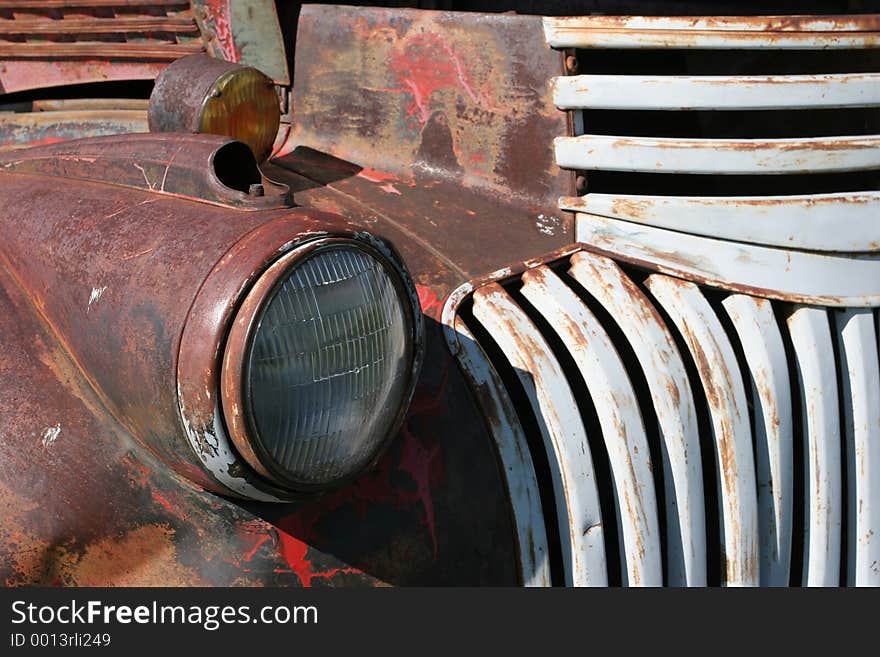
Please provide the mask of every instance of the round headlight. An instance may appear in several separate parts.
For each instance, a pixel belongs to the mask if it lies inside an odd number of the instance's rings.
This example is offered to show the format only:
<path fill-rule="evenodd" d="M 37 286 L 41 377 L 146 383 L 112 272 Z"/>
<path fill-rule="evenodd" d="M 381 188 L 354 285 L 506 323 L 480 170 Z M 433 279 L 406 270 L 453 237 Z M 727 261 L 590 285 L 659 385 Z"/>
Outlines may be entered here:
<path fill-rule="evenodd" d="M 222 376 L 223 411 L 232 439 L 244 459 L 261 474 L 289 489 L 305 491 L 324 489 L 351 479 L 376 459 L 401 419 L 413 387 L 414 333 L 413 305 L 400 274 L 373 248 L 352 240 L 328 239 L 302 246 L 278 260 L 256 283 L 241 306 L 227 341 Z"/>
<path fill-rule="evenodd" d="M 273 81 L 258 70 L 200 54 L 183 57 L 170 64 L 157 78 L 149 100 L 148 123 L 151 132 L 184 132 L 214 134 L 228 136 L 247 144 L 260 163 L 269 157 L 280 126 L 280 104 Z"/>

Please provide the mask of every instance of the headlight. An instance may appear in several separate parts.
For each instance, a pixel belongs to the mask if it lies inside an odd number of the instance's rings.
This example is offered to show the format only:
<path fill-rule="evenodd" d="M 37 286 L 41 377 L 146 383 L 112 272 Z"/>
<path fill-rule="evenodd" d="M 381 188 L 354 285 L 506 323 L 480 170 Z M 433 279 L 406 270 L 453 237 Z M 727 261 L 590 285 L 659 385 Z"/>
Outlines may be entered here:
<path fill-rule="evenodd" d="M 206 55 L 191 55 L 174 61 L 157 78 L 149 103 L 148 120 L 150 132 L 182 132 L 214 134 L 228 136 L 243 142 L 250 147 L 258 161 L 264 161 L 270 154 L 280 125 L 280 106 L 273 81 L 257 69 L 212 58 Z"/>
<path fill-rule="evenodd" d="M 251 467 L 278 485 L 297 491 L 312 491 L 340 484 L 361 472 L 377 458 L 402 417 L 413 387 L 414 329 L 413 306 L 400 275 L 382 254 L 365 244 L 350 239 L 327 239 L 306 244 L 279 259 L 259 278 L 242 303 L 228 337 L 221 377 L 223 415 L 236 448 Z"/>

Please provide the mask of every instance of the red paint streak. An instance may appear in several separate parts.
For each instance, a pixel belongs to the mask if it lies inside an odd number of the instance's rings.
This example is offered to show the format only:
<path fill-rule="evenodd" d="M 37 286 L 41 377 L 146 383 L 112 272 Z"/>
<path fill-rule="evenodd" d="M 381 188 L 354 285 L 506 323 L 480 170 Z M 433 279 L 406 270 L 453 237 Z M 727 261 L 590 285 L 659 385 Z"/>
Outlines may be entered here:
<path fill-rule="evenodd" d="M 360 176 L 371 182 L 379 183 L 389 181 L 389 180 L 396 181 L 398 180 L 397 176 L 393 174 L 369 168 L 364 168 L 357 174 Z"/>
<path fill-rule="evenodd" d="M 331 578 L 340 573 L 358 573 L 358 569 L 350 568 L 334 568 L 321 572 L 316 572 L 311 562 L 308 558 L 308 544 L 284 532 L 279 531 L 280 545 L 280 550 L 290 568 L 299 578 L 303 587 L 310 587 L 314 579 L 321 578 L 326 579 Z M 275 572 L 283 572 L 282 569 Z"/>
<path fill-rule="evenodd" d="M 416 287 L 420 305 L 423 314 L 431 317 L 438 318 L 442 309 L 441 301 L 437 294 L 430 288 L 426 286 L 418 285 Z"/>
<path fill-rule="evenodd" d="M 225 60 L 238 63 L 240 57 L 235 46 L 230 21 L 230 10 L 228 0 L 205 0 L 204 4 L 209 14 L 209 20 L 213 25 L 215 38 L 213 43 L 214 47 Z"/>
<path fill-rule="evenodd" d="M 170 513 L 175 514 L 175 509 L 169 500 L 160 493 L 156 491 L 153 491 L 152 496 L 153 500 L 163 507 L 166 511 Z"/>
<path fill-rule="evenodd" d="M 267 535 L 262 535 L 257 538 L 252 548 L 248 552 L 243 555 L 242 560 L 248 562 L 250 562 L 260 547 L 266 542 L 271 540 L 271 536 Z"/>
<path fill-rule="evenodd" d="M 392 57 L 388 67 L 396 76 L 401 87 L 399 91 L 410 94 L 412 102 L 406 109 L 407 115 L 416 117 L 423 126 L 432 114 L 432 95 L 437 91 L 443 89 L 461 89 L 474 103 L 483 104 L 482 100 L 475 92 L 465 73 L 466 68 L 452 48 L 439 34 L 429 32 L 420 34 L 408 41 L 401 52 L 396 52 Z"/>
<path fill-rule="evenodd" d="M 260 520 L 252 520 L 243 522 L 238 525 L 239 535 L 242 541 L 245 545 L 244 552 L 240 552 L 240 558 L 232 558 L 227 561 L 240 569 L 242 566 L 242 562 L 249 562 L 253 559 L 260 547 L 268 542 L 274 545 L 277 541 L 275 537 L 275 531 L 272 526 Z"/>
<path fill-rule="evenodd" d="M 15 146 L 24 147 L 28 147 L 45 146 L 62 142 L 67 141 L 75 137 L 41 137 L 30 141 L 22 141 L 15 139 L 10 139 L 0 142 L 0 148 Z"/>

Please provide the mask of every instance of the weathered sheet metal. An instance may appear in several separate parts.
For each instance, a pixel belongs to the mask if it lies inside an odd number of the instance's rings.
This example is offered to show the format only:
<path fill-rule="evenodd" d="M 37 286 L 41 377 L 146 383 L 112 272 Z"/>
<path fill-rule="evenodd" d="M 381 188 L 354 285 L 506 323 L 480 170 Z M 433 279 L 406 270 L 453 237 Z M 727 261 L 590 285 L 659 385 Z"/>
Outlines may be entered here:
<path fill-rule="evenodd" d="M 171 133 L 141 133 L 68 141 L 0 156 L 0 173 L 44 174 L 80 180 L 107 183 L 170 196 L 187 198 L 250 211 L 291 206 L 288 187 L 265 178 L 260 171 L 249 148 L 242 143 L 217 135 L 198 135 Z M 262 185 L 262 195 L 250 194 L 251 185 Z"/>
<path fill-rule="evenodd" d="M 791 49 L 820 49 L 867 48 L 880 46 L 880 14 L 866 14 L 849 16 L 792 16 L 716 17 L 694 16 L 669 17 L 595 16 L 544 19 L 545 38 L 553 48 L 619 48 L 623 49 L 650 48 L 749 49 L 760 48 Z"/>
<path fill-rule="evenodd" d="M 3 173 L 0 278 L 12 277 L 21 290 L 25 312 L 36 308 L 40 327 L 58 338 L 57 352 L 70 360 L 70 369 L 38 377 L 31 366 L 41 358 L 24 347 L 36 332 L 13 310 L 0 312 L 0 332 L 16 331 L 9 343 L 22 346 L 23 355 L 13 363 L 3 349 L 2 424 L 4 458 L 0 460 L 0 482 L 13 490 L 12 506 L 25 509 L 34 490 L 41 490 L 40 509 L 6 525 L 33 534 L 37 555 L 59 544 L 74 554 L 124 553 L 129 545 L 149 550 L 152 544 L 176 557 L 146 571 L 155 583 L 226 584 L 316 585 L 380 582 L 406 584 L 517 584 L 516 539 L 494 449 L 469 390 L 449 354 L 436 321 L 427 328 L 432 368 L 424 368 L 413 405 L 396 442 L 374 471 L 334 494 L 294 504 L 234 504 L 202 492 L 188 481 L 199 481 L 198 464 L 184 465 L 192 451 L 181 426 L 175 382 L 181 326 L 212 262 L 236 260 L 230 246 L 260 227 L 275 234 L 271 252 L 305 230 L 328 231 L 335 220 L 314 210 L 242 212 L 138 189 L 42 175 Z M 132 575 L 128 581 L 114 571 L 115 558 L 102 561 L 89 572 L 65 570 L 59 584 L 147 582 Z M 56 581 L 38 567 L 23 574 L 5 557 L 0 563 L 0 579 L 24 583 Z M 151 474 L 134 489 L 129 484 L 140 471 L 119 462 L 126 449 L 116 447 L 121 435 L 139 465 L 146 457 Z M 64 401 L 80 383 L 97 399 L 96 406 L 79 413 Z M 21 405 L 20 381 L 31 381 L 40 398 Z M 93 513 L 87 500 L 113 498 L 112 513 Z M 41 445 L 45 431 L 47 443 L 71 448 L 65 459 Z M 440 302 L 425 289 L 425 312 L 436 312 Z M 260 267 L 252 267 L 230 285 L 244 286 Z M 145 541 L 132 544 L 126 540 L 130 531 L 146 531 Z M 306 215 L 315 219 L 308 228 L 301 222 Z M 234 294 L 222 298 L 234 306 Z"/>
<path fill-rule="evenodd" d="M 765 586 L 789 586 L 792 532 L 793 472 L 793 424 L 790 383 L 785 349 L 775 315 L 770 301 L 740 294 L 727 296 L 722 303 L 738 336 L 749 372 L 753 413 L 753 435 L 755 444 L 760 546 L 760 585 Z"/>
<path fill-rule="evenodd" d="M 653 75 L 579 75 L 554 78 L 551 84 L 555 104 L 561 109 L 644 110 L 748 110 L 868 107 L 880 105 L 880 73 L 839 73 L 818 75 L 710 76 Z"/>
<path fill-rule="evenodd" d="M 147 33 L 158 32 L 176 34 L 199 34 L 195 21 L 191 18 L 161 17 L 116 17 L 99 20 L 77 19 L 51 20 L 28 18 L 17 18 L 13 20 L 0 17 L 0 37 L 25 35 L 42 36 L 113 34 L 142 32 Z M 26 48 L 22 54 L 11 49 L 12 56 L 27 56 Z"/>
<path fill-rule="evenodd" d="M 8 0 L 0 4 L 0 92 L 13 92 L 45 87 L 109 81 L 153 79 L 172 60 L 184 55 L 204 51 L 205 45 L 187 0 L 100 0 L 94 1 Z"/>
<path fill-rule="evenodd" d="M 664 448 L 662 454 L 666 508 L 667 583 L 672 586 L 704 586 L 706 582 L 706 536 L 701 451 L 692 391 L 686 371 L 672 335 L 653 305 L 629 277 L 612 260 L 585 251 L 572 255 L 569 274 L 606 309 L 623 331 L 636 356 L 646 379 Z"/>
<path fill-rule="evenodd" d="M 551 586 L 547 538 L 538 484 L 528 444 L 506 389 L 482 348 L 460 318 L 455 318 L 453 329 L 445 331 L 452 354 L 456 355 L 486 414 L 488 427 L 497 447 L 517 535 L 520 576 L 525 587 Z"/>
<path fill-rule="evenodd" d="M 656 138 L 606 135 L 582 135 L 575 137 L 558 137 L 554 140 L 557 164 L 561 167 L 580 170 L 643 171 L 724 175 L 743 174 L 784 174 L 855 171 L 880 168 L 880 135 L 771 139 L 700 139 Z"/>
<path fill-rule="evenodd" d="M 284 45 L 275 2 L 271 0 L 192 0 L 193 13 L 206 43 L 207 52 L 218 59 L 234 62 L 260 70 L 280 85 L 290 85 L 290 79 Z"/>
<path fill-rule="evenodd" d="M 847 584 L 851 586 L 880 586 L 880 506 L 877 502 L 880 491 L 880 360 L 878 356 L 877 331 L 873 311 L 864 309 L 834 312 L 835 331 L 840 357 L 840 371 L 844 425 L 845 452 L 847 456 L 847 511 L 845 520 L 847 529 Z"/>
<path fill-rule="evenodd" d="M 722 522 L 724 583 L 728 586 L 755 586 L 759 584 L 759 531 L 756 480 L 745 391 L 734 351 L 718 319 L 697 286 L 691 283 L 652 273 L 645 282 L 647 288 L 669 314 L 682 335 L 695 362 L 708 404 L 715 447 Z"/>
<path fill-rule="evenodd" d="M 797 362 L 798 382 L 803 421 L 802 426 L 805 453 L 810 456 L 805 474 L 805 508 L 803 586 L 836 586 L 839 582 L 841 551 L 842 476 L 841 463 L 840 413 L 836 383 L 837 373 L 827 311 L 821 308 L 799 307 L 788 317 L 787 322 Z"/>
<path fill-rule="evenodd" d="M 611 257 L 690 280 L 744 293 L 776 299 L 836 307 L 863 307 L 880 305 L 880 257 L 873 255 L 822 254 L 803 251 L 779 249 L 708 238 L 580 213 L 577 217 L 577 239 L 595 250 Z"/>
<path fill-rule="evenodd" d="M 557 361 L 546 357 L 550 349 L 543 337 L 524 313 L 498 284 L 491 283 L 474 293 L 474 316 L 489 331 L 512 365 L 525 391 L 538 422 L 550 463 L 562 549 L 565 583 L 570 586 L 601 586 L 607 584 L 603 521 L 589 444 L 572 392 Z"/>
<path fill-rule="evenodd" d="M 748 243 L 818 251 L 867 252 L 880 250 L 880 231 L 876 219 L 880 214 L 880 191 L 782 196 L 743 196 L 727 197 L 661 196 L 591 193 L 578 197 L 560 198 L 560 209 L 623 220 L 696 235 Z"/>
<path fill-rule="evenodd" d="M 0 68 L 0 93 L 44 87 L 114 80 L 153 80 L 169 62 L 186 55 L 207 52 L 213 57 L 254 67 L 264 72 L 279 85 L 290 85 L 290 79 L 281 31 L 273 0 L 75 0 L 70 2 L 63 0 L 8 0 L 0 4 L 0 59 L 5 60 Z"/>
<path fill-rule="evenodd" d="M 541 35 L 541 17 L 533 16 L 304 5 L 299 18 L 295 79 L 292 101 L 294 116 L 293 129 L 282 156 L 300 145 L 328 153 L 361 167 L 377 169 L 405 183 L 428 179 L 452 182 L 463 188 L 479 190 L 487 196 L 505 197 L 536 215 L 553 216 L 557 197 L 570 189 L 570 174 L 559 170 L 548 147 L 554 136 L 567 133 L 567 117 L 554 106 L 547 81 L 561 70 L 559 54 L 546 47 Z M 347 45 L 332 57 L 315 57 L 331 42 Z M 532 254 L 553 250 L 562 243 L 535 249 Z"/>
<path fill-rule="evenodd" d="M 4 150 L 45 145 L 84 137 L 103 136 L 125 133 L 148 132 L 146 110 L 98 109 L 96 110 L 69 110 L 26 112 L 10 112 L 0 113 L 0 150 Z"/>
<path fill-rule="evenodd" d="M 637 400 L 625 368 L 608 335 L 584 303 L 545 265 L 524 272 L 522 293 L 552 326 L 573 358 L 594 402 L 611 466 L 613 477 L 618 525 L 621 529 L 621 550 L 624 567 L 623 584 L 629 586 L 661 586 L 663 582 L 660 536 L 649 448 Z"/>

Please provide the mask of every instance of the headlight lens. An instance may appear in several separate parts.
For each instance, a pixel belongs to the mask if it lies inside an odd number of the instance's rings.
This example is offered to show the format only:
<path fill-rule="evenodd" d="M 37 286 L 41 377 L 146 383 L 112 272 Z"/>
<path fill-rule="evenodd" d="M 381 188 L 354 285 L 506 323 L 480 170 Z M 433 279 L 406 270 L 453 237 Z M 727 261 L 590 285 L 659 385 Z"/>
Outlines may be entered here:
<path fill-rule="evenodd" d="M 245 143 L 250 147 L 259 162 L 269 157 L 279 127 L 280 117 L 279 101 L 271 80 L 255 68 L 239 68 L 227 72 L 215 82 L 203 105 L 197 132 L 229 136 Z"/>
<path fill-rule="evenodd" d="M 304 491 L 325 488 L 349 479 L 370 464 L 380 451 L 398 419 L 412 388 L 413 328 L 412 306 L 398 273 L 373 249 L 348 240 L 331 240 L 310 249 L 306 255 L 293 254 L 280 276 L 270 271 L 265 276 L 275 278 L 269 291 L 252 290 L 238 316 L 251 314 L 246 307 L 256 293 L 262 298 L 255 312 L 233 328 L 230 340 L 247 325 L 247 337 L 241 356 L 241 392 L 227 421 L 238 425 L 230 431 L 237 446 L 246 432 L 248 444 L 241 452 L 257 470 L 288 487 Z M 224 379 L 228 378 L 229 358 L 224 365 Z"/>

